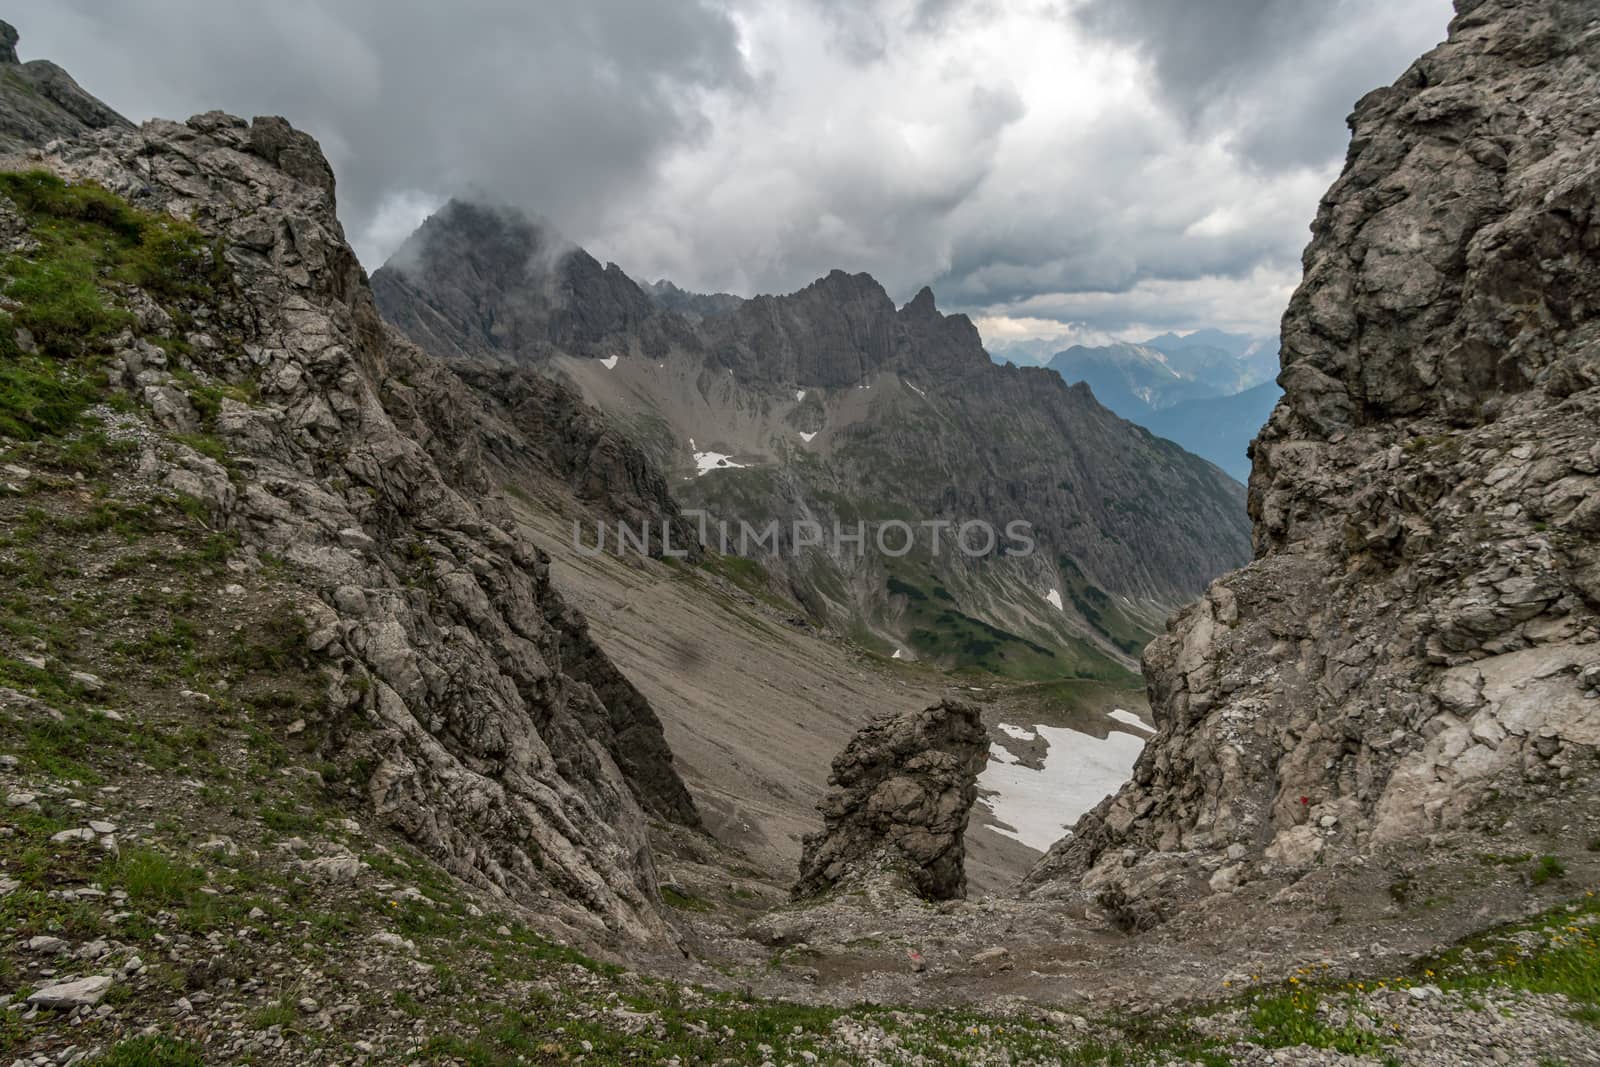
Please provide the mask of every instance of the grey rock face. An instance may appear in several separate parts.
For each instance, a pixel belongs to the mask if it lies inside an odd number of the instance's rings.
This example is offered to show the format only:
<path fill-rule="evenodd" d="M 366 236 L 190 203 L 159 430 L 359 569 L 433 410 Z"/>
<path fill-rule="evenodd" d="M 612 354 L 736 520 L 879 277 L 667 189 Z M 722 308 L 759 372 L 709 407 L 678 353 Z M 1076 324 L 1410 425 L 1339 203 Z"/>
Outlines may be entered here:
<path fill-rule="evenodd" d="M 491 438 L 502 456 L 532 465 L 543 454 L 495 416 L 468 386 L 384 325 L 336 219 L 332 175 L 314 142 L 279 119 L 244 120 L 212 112 L 180 124 L 155 120 L 136 130 L 109 129 L 50 146 L 41 162 L 71 179 L 96 181 L 143 207 L 187 217 L 220 242 L 231 283 L 183 310 L 198 324 L 185 335 L 189 354 L 168 356 L 137 335 L 120 342 L 111 373 L 165 401 L 150 417 L 165 429 L 180 429 L 195 417 L 173 370 L 243 387 L 250 400 L 224 399 L 214 421 L 233 470 L 173 442 L 145 444 L 141 474 L 202 503 L 218 528 L 237 532 L 247 561 L 271 552 L 298 586 L 307 646 L 326 676 L 326 705 L 304 727 L 361 785 L 356 799 L 469 882 L 530 904 L 567 929 L 646 940 L 671 936 L 659 912 L 645 813 L 692 826 L 699 822 L 651 708 L 590 640 L 584 622 L 554 591 L 544 558 L 498 496 L 485 455 Z M 166 314 L 153 305 L 140 322 L 170 330 Z"/>
<path fill-rule="evenodd" d="M 453 365 L 452 370 L 492 404 L 495 417 L 513 431 L 509 434 L 480 434 L 487 460 L 517 475 L 541 475 L 558 479 L 581 501 L 592 505 L 608 519 L 622 522 L 633 530 L 645 525 L 658 535 L 649 544 L 652 555 L 663 551 L 659 535 L 664 523 L 670 530 L 671 545 L 695 558 L 701 551 L 695 528 L 681 514 L 663 475 L 645 453 L 565 384 L 530 371 L 499 364 L 464 361 Z"/>
<path fill-rule="evenodd" d="M 839 884 L 892 872 L 905 877 L 916 892 L 932 900 L 965 897 L 964 836 L 971 807 L 976 798 L 976 776 L 988 760 L 988 739 L 976 706 L 948 700 L 918 712 L 881 716 L 862 728 L 833 763 L 832 791 L 818 807 L 824 818 L 824 830 L 806 837 L 796 895 L 813 895 Z"/>
<path fill-rule="evenodd" d="M 45 59 L 21 63 L 15 49 L 20 36 L 11 24 L 0 21 L 0 85 L 0 152 L 15 152 L 42 146 L 52 139 L 73 136 L 92 129 L 130 126 L 127 120 L 85 91 L 63 70 Z"/>
<path fill-rule="evenodd" d="M 1585 673 L 1600 661 L 1600 386 L 1600 249 L 1587 223 L 1600 208 L 1600 102 L 1592 88 L 1600 52 L 1600 4 L 1487 0 L 1459 5 L 1447 41 L 1356 107 L 1346 171 L 1322 201 L 1300 286 L 1284 319 L 1284 398 L 1255 444 L 1250 496 L 1257 559 L 1175 618 L 1144 658 L 1159 733 L 1145 748 L 1130 784 L 1087 816 L 1038 866 L 1030 882 L 1040 892 L 1112 893 L 1136 902 L 1223 890 L 1261 868 L 1297 868 L 1460 831 L 1493 795 L 1528 798 L 1571 776 L 1600 743 Z M 1234 866 L 1207 888 L 1202 860 L 1225 852 Z"/>

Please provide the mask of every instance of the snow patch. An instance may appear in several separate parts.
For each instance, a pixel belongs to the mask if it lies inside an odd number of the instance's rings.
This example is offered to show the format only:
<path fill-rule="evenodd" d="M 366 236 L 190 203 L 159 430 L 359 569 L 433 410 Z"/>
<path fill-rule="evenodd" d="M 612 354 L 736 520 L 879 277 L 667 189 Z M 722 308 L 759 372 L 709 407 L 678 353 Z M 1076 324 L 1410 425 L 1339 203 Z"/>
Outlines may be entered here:
<path fill-rule="evenodd" d="M 1000 825 L 994 829 L 1034 849 L 1045 852 L 1082 815 L 1127 782 L 1144 741 L 1139 737 L 1115 730 L 1102 740 L 1076 730 L 1039 725 L 1033 729 L 1049 744 L 1041 769 L 1023 766 L 1002 746 L 990 744 L 991 760 L 978 778 L 979 789 L 988 794 L 980 799 Z"/>
<path fill-rule="evenodd" d="M 799 435 L 804 442 L 808 443 L 816 436 L 816 432 L 800 432 Z"/>
<path fill-rule="evenodd" d="M 1155 729 L 1144 722 L 1133 712 L 1121 708 L 1117 708 L 1108 713 L 1110 718 L 1151 734 L 1156 733 Z"/>
<path fill-rule="evenodd" d="M 1043 597 L 1058 610 L 1064 610 L 1060 591 L 1056 589 L 1052 589 Z"/>
<path fill-rule="evenodd" d="M 1020 727 L 1002 723 L 998 727 L 1000 731 L 1017 740 L 1028 741 L 1034 740 L 1037 736 L 1033 730 L 1024 727 Z"/>
<path fill-rule="evenodd" d="M 991 759 L 1006 765 L 1018 764 L 1020 760 L 1001 744 L 991 743 L 989 754 Z"/>
<path fill-rule="evenodd" d="M 895 660 L 899 660 L 905 658 L 903 650 L 897 648 L 891 658 Z"/>
<path fill-rule="evenodd" d="M 610 356 L 601 359 L 598 361 L 609 370 L 614 369 L 620 357 L 614 354 Z"/>
<path fill-rule="evenodd" d="M 697 477 L 716 469 L 742 468 L 746 465 L 735 462 L 728 455 L 710 451 L 701 452 L 697 451 L 693 454 L 697 467 Z"/>
<path fill-rule="evenodd" d="M 905 382 L 906 386 L 921 396 L 926 399 L 926 393 L 921 389 L 909 382 Z"/>
<path fill-rule="evenodd" d="M 796 395 L 796 402 L 803 402 L 807 394 L 805 390 L 797 390 Z"/>

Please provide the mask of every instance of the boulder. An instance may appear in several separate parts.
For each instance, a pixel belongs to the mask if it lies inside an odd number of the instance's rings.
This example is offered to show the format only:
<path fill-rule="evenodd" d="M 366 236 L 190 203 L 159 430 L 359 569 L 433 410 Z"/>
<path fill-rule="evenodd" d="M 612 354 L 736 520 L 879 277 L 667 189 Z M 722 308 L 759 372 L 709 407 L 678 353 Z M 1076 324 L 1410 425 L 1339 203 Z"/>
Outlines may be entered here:
<path fill-rule="evenodd" d="M 818 807 L 824 818 L 824 829 L 805 838 L 797 896 L 813 895 L 844 882 L 890 873 L 903 878 L 915 892 L 928 899 L 951 899 L 965 896 L 964 835 L 976 791 L 976 778 L 988 759 L 988 741 L 977 706 L 948 700 L 919 711 L 878 716 L 860 730 L 833 763 L 832 790 Z"/>
<path fill-rule="evenodd" d="M 97 1005 L 112 985 L 114 979 L 108 975 L 101 975 L 50 985 L 37 990 L 26 999 L 29 1004 L 39 1008 L 68 1011 Z"/>

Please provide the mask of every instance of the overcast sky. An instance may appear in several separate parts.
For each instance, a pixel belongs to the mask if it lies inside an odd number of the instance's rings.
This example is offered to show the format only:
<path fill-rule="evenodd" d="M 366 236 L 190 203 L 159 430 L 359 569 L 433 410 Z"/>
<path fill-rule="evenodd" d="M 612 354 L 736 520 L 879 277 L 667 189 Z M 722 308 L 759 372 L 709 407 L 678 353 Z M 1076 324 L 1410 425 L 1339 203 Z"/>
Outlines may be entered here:
<path fill-rule="evenodd" d="M 183 117 L 202 110 L 281 114 L 318 137 L 338 173 L 341 218 L 365 266 L 374 270 L 425 215 L 453 194 L 511 203 L 550 219 L 568 236 L 642 281 L 666 277 L 688 288 L 748 294 L 796 289 L 833 267 L 874 273 L 900 301 L 930 283 L 944 309 L 973 313 L 989 342 L 1036 335 L 1093 341 L 1208 326 L 1272 333 L 1292 287 L 1318 197 L 1336 175 L 1348 137 L 1343 118 L 1363 92 L 1389 82 L 1445 34 L 1449 0 L 493 0 L 26 0 L 8 6 L 24 58 L 51 58 L 129 118 Z"/>

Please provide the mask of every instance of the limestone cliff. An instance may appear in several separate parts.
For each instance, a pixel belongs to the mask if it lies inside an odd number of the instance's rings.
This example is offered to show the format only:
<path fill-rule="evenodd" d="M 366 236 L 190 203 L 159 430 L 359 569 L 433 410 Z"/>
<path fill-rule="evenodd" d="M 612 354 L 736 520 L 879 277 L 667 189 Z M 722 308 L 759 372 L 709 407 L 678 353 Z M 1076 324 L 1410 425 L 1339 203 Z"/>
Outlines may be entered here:
<path fill-rule="evenodd" d="M 1030 883 L 1042 892 L 1111 891 L 1149 903 L 1234 886 L 1240 879 L 1434 841 L 1513 818 L 1562 825 L 1538 812 L 1593 800 L 1593 758 L 1599 739 L 1600 603 L 1600 276 L 1600 98 L 1593 89 L 1600 58 L 1600 4 L 1459 0 L 1447 41 L 1356 106 L 1345 171 L 1323 199 L 1304 260 L 1305 276 L 1283 320 L 1283 399 L 1254 445 L 1250 498 L 1256 559 L 1176 617 L 1144 657 L 1158 729 L 1126 788 L 1085 817 L 1036 869 Z"/>

